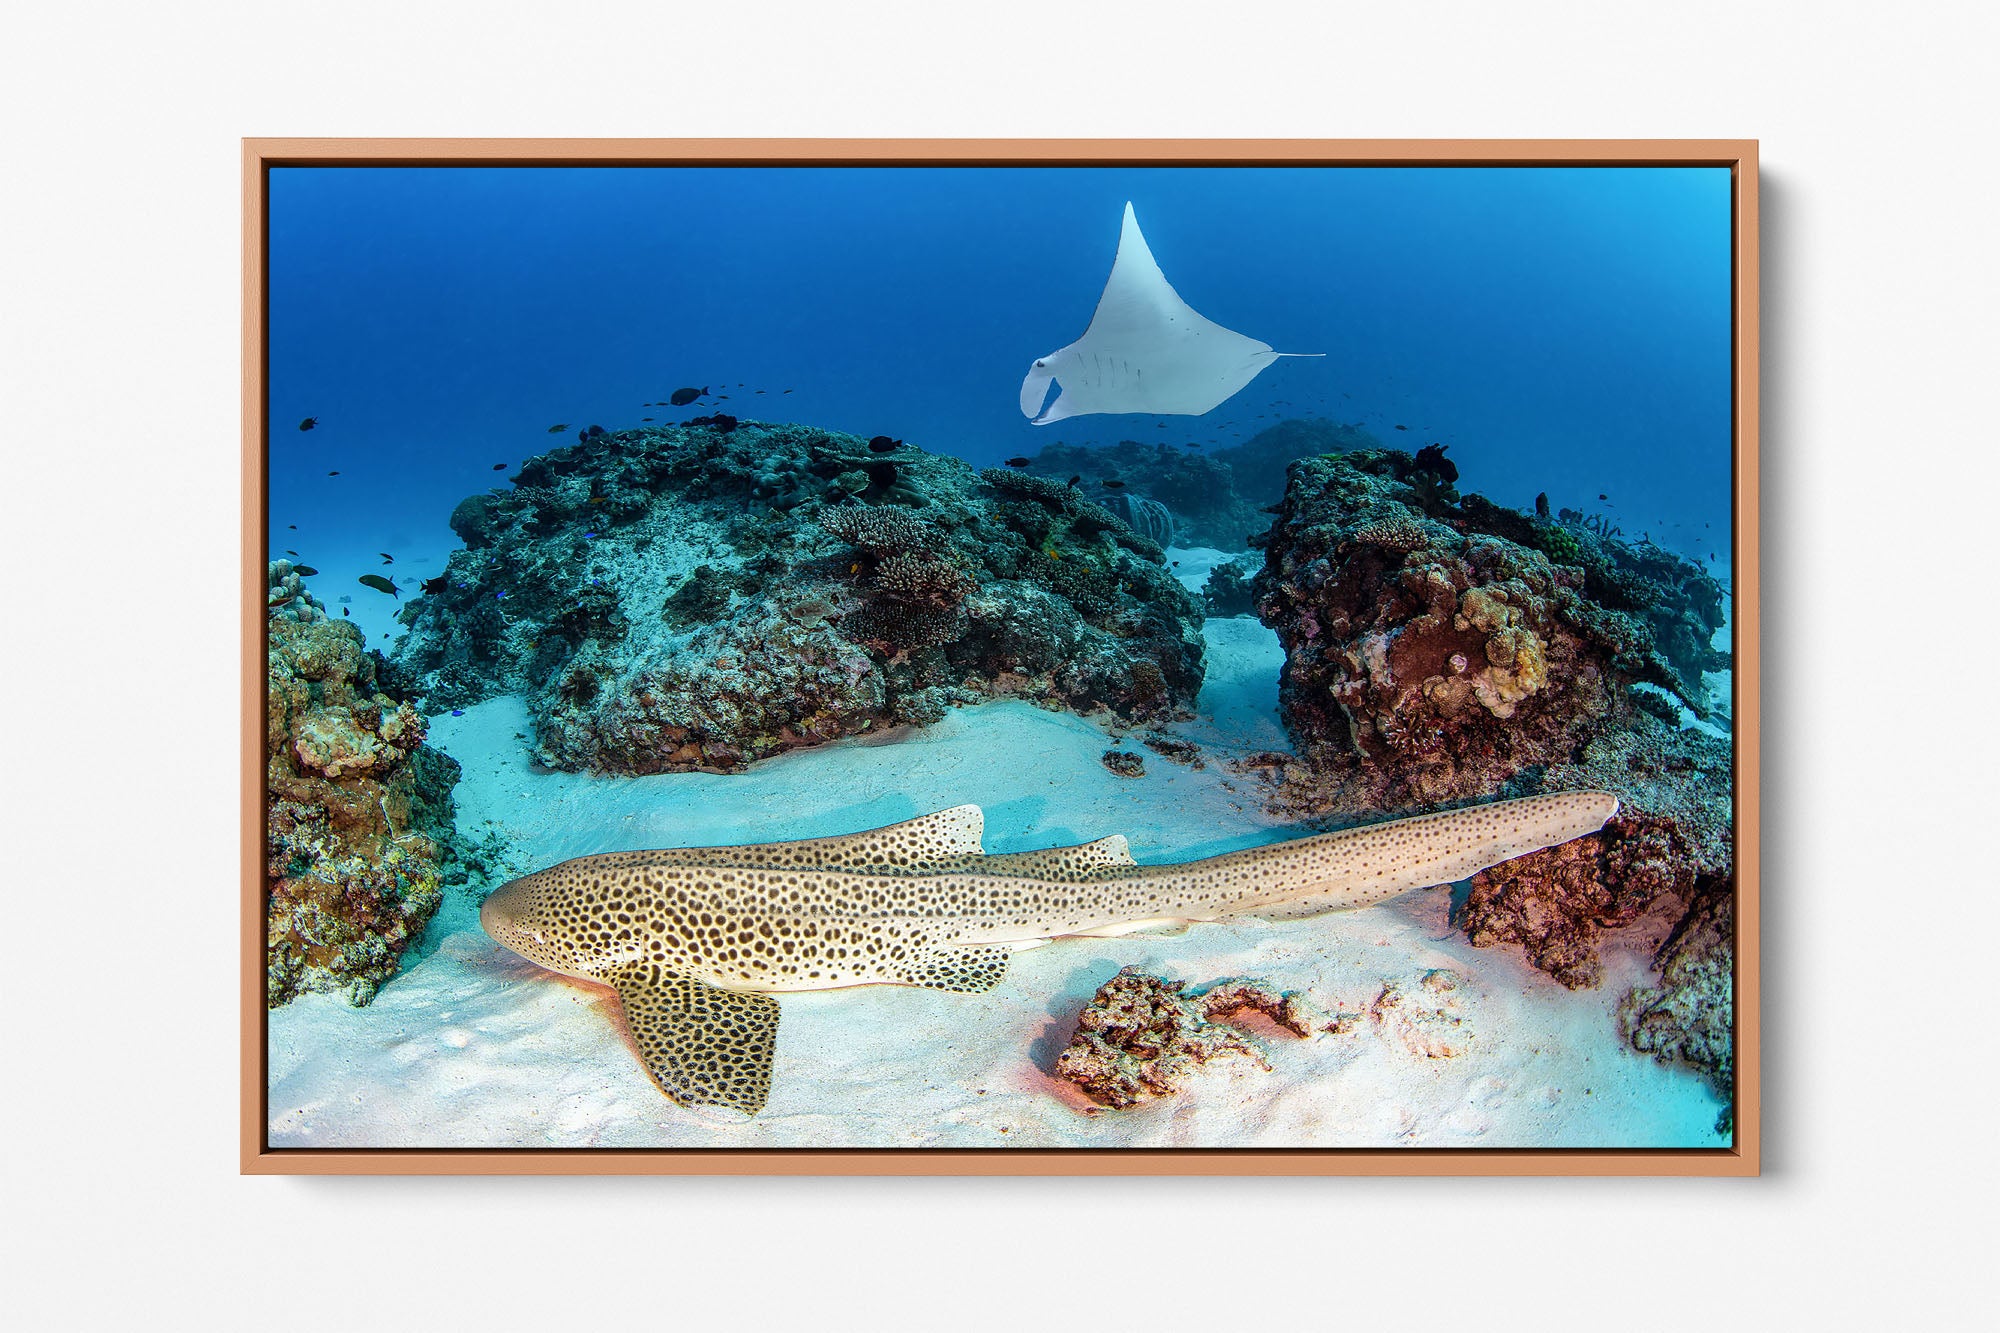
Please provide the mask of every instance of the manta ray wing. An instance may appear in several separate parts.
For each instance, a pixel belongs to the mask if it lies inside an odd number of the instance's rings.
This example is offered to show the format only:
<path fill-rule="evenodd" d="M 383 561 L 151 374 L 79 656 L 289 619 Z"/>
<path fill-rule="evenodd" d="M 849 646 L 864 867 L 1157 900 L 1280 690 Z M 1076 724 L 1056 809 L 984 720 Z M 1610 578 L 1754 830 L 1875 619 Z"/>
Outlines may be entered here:
<path fill-rule="evenodd" d="M 1033 424 L 1044 425 L 1070 417 L 1096 413 L 1204 414 L 1238 392 L 1279 356 L 1320 354 L 1277 353 L 1267 344 L 1216 324 L 1188 306 L 1165 278 L 1139 228 L 1132 205 L 1127 202 L 1113 268 L 1088 329 L 1078 341 L 1034 363 L 1023 382 L 1020 405 Z M 1051 383 L 1061 388 L 1053 402 L 1046 401 Z"/>

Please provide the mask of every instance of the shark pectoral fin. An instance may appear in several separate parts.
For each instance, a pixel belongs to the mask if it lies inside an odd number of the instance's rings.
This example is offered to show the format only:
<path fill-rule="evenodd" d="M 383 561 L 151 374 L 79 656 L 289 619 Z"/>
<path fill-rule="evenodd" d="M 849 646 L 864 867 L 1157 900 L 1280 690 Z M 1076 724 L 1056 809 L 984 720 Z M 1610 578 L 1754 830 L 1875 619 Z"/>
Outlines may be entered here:
<path fill-rule="evenodd" d="M 630 963 L 603 978 L 616 988 L 644 1064 L 656 1084 L 669 1097 L 684 1105 L 722 1105 L 755 1115 L 768 1101 L 780 1013 L 778 1002 L 769 995 L 729 991 L 649 963 Z"/>
<path fill-rule="evenodd" d="M 946 991 L 963 992 L 983 992 L 997 985 L 1005 974 L 1012 949 L 1003 944 L 962 947 L 930 947 L 919 952 L 903 969 L 900 979 L 909 984 Z"/>

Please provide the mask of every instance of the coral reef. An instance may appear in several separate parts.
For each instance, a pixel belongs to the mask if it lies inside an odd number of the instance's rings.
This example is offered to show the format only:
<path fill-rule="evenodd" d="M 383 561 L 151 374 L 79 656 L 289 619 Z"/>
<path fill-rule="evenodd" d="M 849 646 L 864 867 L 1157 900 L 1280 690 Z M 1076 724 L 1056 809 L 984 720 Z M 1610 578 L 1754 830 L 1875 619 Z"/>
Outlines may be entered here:
<path fill-rule="evenodd" d="M 1142 777 L 1145 773 L 1143 757 L 1128 751 L 1113 748 L 1105 750 L 1100 757 L 1105 768 L 1116 775 L 1132 778 Z"/>
<path fill-rule="evenodd" d="M 1716 1132 L 1728 1134 L 1733 1117 L 1734 887 L 1727 878 L 1710 875 L 1694 887 L 1692 905 L 1654 957 L 1663 983 L 1658 987 L 1636 987 L 1625 996 L 1619 1008 L 1620 1030 L 1633 1047 L 1664 1061 L 1680 1061 L 1702 1072 L 1726 1102 Z"/>
<path fill-rule="evenodd" d="M 1249 617 L 1257 614 L 1253 587 L 1243 568 L 1234 561 L 1227 561 L 1212 568 L 1203 590 L 1205 609 L 1210 617 Z"/>
<path fill-rule="evenodd" d="M 1431 514 L 1412 479 L 1421 477 L 1410 454 L 1368 450 L 1295 462 L 1279 519 L 1260 539 L 1267 559 L 1255 582 L 1260 616 L 1278 632 L 1287 654 L 1280 694 L 1286 725 L 1315 771 L 1340 778 L 1353 809 L 1398 810 L 1497 795 L 1574 756 L 1591 738 L 1610 727 L 1637 726 L 1632 687 L 1644 681 L 1699 707 L 1704 695 L 1660 653 L 1649 621 L 1592 596 L 1586 569 L 1552 563 L 1542 551 L 1499 530 L 1532 522 L 1472 495 L 1447 519 Z"/>
<path fill-rule="evenodd" d="M 454 851 L 451 790 L 459 775 L 456 762 L 425 745 L 425 721 L 410 704 L 378 689 L 379 657 L 366 651 L 364 636 L 351 622 L 328 619 L 287 560 L 269 564 L 266 743 L 267 1003 L 275 1008 L 304 991 L 344 990 L 352 1003 L 364 1005 L 396 970 L 401 952 L 417 940 L 439 905 Z"/>
<path fill-rule="evenodd" d="M 730 418 L 601 434 L 525 462 L 510 489 L 467 498 L 451 518 L 467 549 L 451 555 L 443 592 L 414 600 L 401 615 L 411 631 L 396 648 L 396 669 L 434 710 L 513 691 L 530 699 L 537 759 L 558 769 L 607 772 L 734 771 L 761 757 L 889 725 L 933 723 L 950 706 L 1010 696 L 1142 723 L 1185 715 L 1202 682 L 1201 609 L 1166 567 L 1160 544 L 1066 482 L 996 468 L 978 473 L 956 458 L 807 427 Z"/>
<path fill-rule="evenodd" d="M 1248 1011 L 1261 1014 L 1281 1028 L 1303 1038 L 1329 1027 L 1327 1016 L 1298 994 L 1277 992 L 1264 983 L 1240 979 L 1221 981 L 1194 995 L 1185 994 L 1186 982 L 1165 980 L 1128 966 L 1103 985 L 1080 1014 L 1073 1038 L 1056 1060 L 1053 1073 L 1102 1106 L 1123 1109 L 1145 1100 L 1172 1095 L 1210 1062 L 1243 1058 L 1268 1071 L 1271 1067 L 1263 1046 L 1251 1036 L 1217 1023 Z"/>
<path fill-rule="evenodd" d="M 1689 900 L 1696 876 L 1692 854 L 1673 819 L 1620 813 L 1597 834 L 1525 855 L 1474 875 L 1460 922 L 1473 944 L 1486 947 L 1505 942 L 1522 945 L 1533 965 L 1574 989 L 1595 986 L 1603 975 L 1595 944 L 1604 931 L 1633 923 L 1665 898 L 1681 904 Z"/>
<path fill-rule="evenodd" d="M 1710 898 L 1698 886 L 1729 883 L 1733 873 L 1731 746 L 1723 737 L 1679 725 L 1681 707 L 1705 714 L 1701 674 L 1729 662 L 1711 643 L 1722 621 L 1721 587 L 1691 563 L 1648 543 L 1632 545 L 1574 519 L 1531 517 L 1457 490 L 1458 472 L 1439 448 L 1416 455 L 1371 448 L 1292 463 L 1284 502 L 1261 544 L 1267 558 L 1255 581 L 1259 613 L 1285 646 L 1280 708 L 1300 758 L 1263 769 L 1291 814 L 1330 825 L 1540 791 L 1604 788 L 1620 794 L 1623 812 L 1599 833 L 1489 869 L 1476 876 L 1459 922 L 1476 945 L 1519 945 L 1533 965 L 1573 988 L 1599 984 L 1602 937 L 1652 914 L 1687 938 Z M 1632 1040 L 1710 1070 L 1727 1065 L 1727 1016 L 1715 1027 L 1706 964 L 1682 963 L 1688 982 L 1630 1002 Z"/>

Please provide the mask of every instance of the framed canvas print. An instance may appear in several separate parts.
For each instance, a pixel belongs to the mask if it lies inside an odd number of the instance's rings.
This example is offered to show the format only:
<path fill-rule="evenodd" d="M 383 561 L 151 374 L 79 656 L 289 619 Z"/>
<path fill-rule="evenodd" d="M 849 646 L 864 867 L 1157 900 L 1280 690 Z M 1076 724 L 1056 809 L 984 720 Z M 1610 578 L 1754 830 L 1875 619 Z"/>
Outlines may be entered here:
<path fill-rule="evenodd" d="M 1756 153 L 1751 142 L 254 141 L 245 143 L 243 1169 L 254 1172 L 1288 1172 L 1752 1174 L 1757 1170 Z"/>

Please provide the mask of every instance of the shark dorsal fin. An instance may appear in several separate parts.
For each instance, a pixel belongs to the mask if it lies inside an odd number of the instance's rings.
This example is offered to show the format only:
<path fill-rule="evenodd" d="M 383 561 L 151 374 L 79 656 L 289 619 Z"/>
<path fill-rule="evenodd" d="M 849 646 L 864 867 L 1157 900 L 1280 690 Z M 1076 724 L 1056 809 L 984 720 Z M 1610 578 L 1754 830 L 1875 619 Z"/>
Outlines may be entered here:
<path fill-rule="evenodd" d="M 1124 835 L 1111 835 L 1081 845 L 1034 851 L 988 855 L 981 860 L 980 869 L 987 872 L 1050 879 L 1085 878 L 1108 868 L 1136 865 Z"/>
<path fill-rule="evenodd" d="M 608 854 L 604 859 L 608 865 L 721 865 L 741 867 L 844 870 L 859 873 L 897 873 L 959 866 L 969 858 L 982 857 L 983 812 L 977 804 L 964 804 L 875 829 L 811 839 L 737 846 L 704 847 Z"/>

